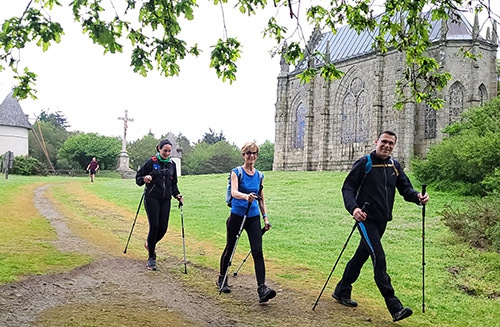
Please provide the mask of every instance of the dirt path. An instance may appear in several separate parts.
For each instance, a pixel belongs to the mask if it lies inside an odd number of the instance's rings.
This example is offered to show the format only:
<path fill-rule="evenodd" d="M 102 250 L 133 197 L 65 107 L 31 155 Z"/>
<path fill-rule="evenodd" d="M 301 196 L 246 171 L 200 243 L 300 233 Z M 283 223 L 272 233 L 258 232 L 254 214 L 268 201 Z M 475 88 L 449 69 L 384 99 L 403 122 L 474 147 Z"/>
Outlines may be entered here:
<path fill-rule="evenodd" d="M 239 275 L 230 279 L 233 289 L 233 293 L 218 295 L 214 282 L 215 271 L 200 267 L 189 267 L 190 272 L 186 275 L 179 272 L 179 258 L 167 257 L 161 261 L 162 269 L 155 272 L 147 271 L 142 260 L 106 253 L 100 248 L 75 235 L 68 226 L 66 217 L 60 214 L 44 194 L 49 184 L 35 190 L 34 204 L 41 214 L 48 219 L 58 236 L 55 245 L 62 251 L 74 251 L 90 255 L 94 260 L 91 264 L 60 274 L 30 277 L 21 281 L 0 286 L 0 327 L 44 326 L 260 326 L 350 326 L 355 325 L 386 326 L 388 321 L 373 322 L 358 309 L 346 309 L 328 299 L 323 299 L 315 312 L 310 309 L 314 299 L 303 294 L 282 288 L 271 281 L 270 285 L 278 290 L 278 296 L 267 304 L 258 305 L 254 276 Z"/>

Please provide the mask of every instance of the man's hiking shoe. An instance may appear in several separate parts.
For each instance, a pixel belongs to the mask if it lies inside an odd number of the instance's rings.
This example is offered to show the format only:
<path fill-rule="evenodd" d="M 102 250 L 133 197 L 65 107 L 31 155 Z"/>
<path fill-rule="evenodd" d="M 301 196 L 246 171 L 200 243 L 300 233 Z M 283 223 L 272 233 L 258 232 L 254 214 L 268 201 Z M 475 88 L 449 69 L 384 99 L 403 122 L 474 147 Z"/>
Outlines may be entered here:
<path fill-rule="evenodd" d="M 223 275 L 219 275 L 218 279 L 216 282 L 216 284 L 218 288 L 219 292 L 227 293 L 231 292 L 230 286 L 228 285 L 227 278 L 223 285 L 221 289 L 221 285 L 224 279 L 224 277 Z"/>
<path fill-rule="evenodd" d="M 411 308 L 410 308 L 407 307 L 402 309 L 395 314 L 393 316 L 393 322 L 396 322 L 402 320 L 411 316 L 413 312 Z"/>
<path fill-rule="evenodd" d="M 147 268 L 149 270 L 157 271 L 155 270 L 157 270 L 156 261 L 155 259 L 148 259 Z"/>
<path fill-rule="evenodd" d="M 351 299 L 346 298 L 342 298 L 336 295 L 335 293 L 336 292 L 332 293 L 332 297 L 341 304 L 348 307 L 357 307 L 358 305 L 359 304 L 355 301 Z"/>
<path fill-rule="evenodd" d="M 264 284 L 263 284 L 258 287 L 259 301 L 259 303 L 267 302 L 268 301 L 276 296 L 276 292 L 272 289 L 268 287 Z"/>

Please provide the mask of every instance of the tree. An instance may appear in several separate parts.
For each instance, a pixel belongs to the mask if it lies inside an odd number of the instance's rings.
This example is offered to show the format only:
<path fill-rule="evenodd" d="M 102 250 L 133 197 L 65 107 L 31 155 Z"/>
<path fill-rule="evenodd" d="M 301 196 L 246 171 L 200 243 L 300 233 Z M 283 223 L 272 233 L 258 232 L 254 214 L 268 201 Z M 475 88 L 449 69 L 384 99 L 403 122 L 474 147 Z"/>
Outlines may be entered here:
<path fill-rule="evenodd" d="M 59 168 L 66 168 L 62 162 L 63 167 L 58 163 L 57 152 L 68 138 L 71 134 L 61 125 L 59 125 L 53 121 L 42 121 L 38 120 L 33 126 L 33 128 L 29 136 L 28 141 L 29 155 L 35 158 L 40 162 L 48 164 L 46 155 L 44 152 L 44 148 L 46 148 L 49 159 L 56 169 Z"/>
<path fill-rule="evenodd" d="M 153 155 L 154 155 L 156 151 L 156 147 L 159 143 L 160 140 L 155 138 L 151 132 L 146 135 L 140 139 L 134 142 L 129 143 L 127 147 L 129 158 L 130 165 L 132 169 L 136 169 L 144 164 L 145 161 Z"/>
<path fill-rule="evenodd" d="M 58 153 L 58 158 L 68 160 L 68 162 L 77 163 L 81 169 L 85 169 L 92 158 L 92 157 L 96 157 L 99 163 L 101 169 L 114 169 L 117 165 L 117 159 L 121 149 L 121 141 L 117 138 L 113 137 L 101 136 L 95 133 L 91 133 L 87 134 L 83 133 L 77 133 L 66 140 Z"/>
<path fill-rule="evenodd" d="M 210 144 L 215 144 L 218 142 L 222 141 L 226 141 L 226 139 L 222 131 L 218 134 L 215 132 L 210 128 L 209 127 L 209 132 L 204 134 L 203 137 L 199 142 Z"/>
<path fill-rule="evenodd" d="M 63 129 L 67 129 L 67 128 L 71 127 L 61 111 L 57 111 L 54 113 L 50 113 L 49 110 L 42 110 L 38 118 L 39 121 L 51 123 L 53 125 L 57 127 L 61 127 Z"/>
<path fill-rule="evenodd" d="M 236 166 L 241 164 L 242 160 L 239 149 L 234 145 L 229 144 L 227 141 L 220 141 L 214 144 L 210 144 L 202 142 L 196 144 L 188 155 L 186 155 L 182 166 L 183 174 L 190 175 L 206 174 L 228 172 Z"/>
<path fill-rule="evenodd" d="M 266 140 L 263 144 L 259 146 L 259 152 L 258 159 L 255 164 L 255 167 L 261 171 L 272 171 L 273 167 L 274 157 L 274 144 L 272 143 L 268 140 Z"/>
<path fill-rule="evenodd" d="M 427 55 L 426 51 L 430 45 L 429 36 L 430 20 L 454 20 L 464 4 L 469 8 L 487 11 L 490 21 L 499 16 L 491 11 L 490 2 L 479 0 L 451 0 L 447 1 L 419 0 L 410 1 L 384 0 L 383 14 L 377 15 L 379 2 L 368 0 L 332 1 L 327 5 L 310 4 L 305 16 L 308 24 L 323 29 L 329 29 L 335 32 L 338 27 L 346 24 L 359 31 L 368 29 L 376 33 L 373 44 L 382 53 L 392 49 L 405 53 L 405 63 L 404 78 L 395 89 L 398 97 L 397 107 L 402 107 L 404 102 L 410 100 L 427 103 L 437 109 L 443 105 L 443 100 L 425 92 L 425 88 L 439 90 L 445 86 L 451 75 L 441 70 L 438 62 Z M 174 76 L 180 73 L 179 62 L 188 55 L 199 56 L 200 50 L 196 43 L 190 44 L 179 37 L 184 23 L 195 19 L 193 10 L 198 6 L 195 0 L 171 1 L 133 0 L 77 0 L 70 3 L 74 19 L 81 24 L 82 31 L 94 42 L 103 47 L 105 53 L 123 52 L 123 42 L 131 42 L 131 64 L 133 71 L 145 76 L 156 67 L 163 76 Z M 304 17 L 298 12 L 303 4 L 301 0 L 274 0 L 272 4 L 264 0 L 213 0 L 214 5 L 219 5 L 224 16 L 225 8 L 230 6 L 247 15 L 266 15 L 265 8 L 274 9 L 263 34 L 277 42 L 273 54 L 280 54 L 288 63 L 295 64 L 312 56 L 321 61 L 322 65 L 309 66 L 300 74 L 302 81 L 307 82 L 318 73 L 326 79 L 340 78 L 343 74 L 333 63 L 308 49 L 301 23 Z M 50 17 L 50 11 L 63 5 L 57 0 L 30 0 L 24 12 L 5 21 L 0 30 L 0 58 L 16 75 L 19 84 L 13 92 L 16 97 L 23 98 L 30 96 L 35 97 L 34 83 L 37 76 L 26 66 L 23 70 L 19 65 L 21 56 L 16 50 L 21 50 L 32 42 L 46 50 L 54 43 L 58 43 L 64 31 L 61 24 Z M 230 83 L 236 80 L 237 64 L 242 46 L 236 37 L 229 36 L 225 21 L 223 34 L 212 47 L 210 65 L 221 79 Z M 474 57 L 472 51 L 464 50 L 464 56 Z M 295 23 L 288 29 L 290 19 Z M 6 67 L 0 65 L 0 71 Z"/>

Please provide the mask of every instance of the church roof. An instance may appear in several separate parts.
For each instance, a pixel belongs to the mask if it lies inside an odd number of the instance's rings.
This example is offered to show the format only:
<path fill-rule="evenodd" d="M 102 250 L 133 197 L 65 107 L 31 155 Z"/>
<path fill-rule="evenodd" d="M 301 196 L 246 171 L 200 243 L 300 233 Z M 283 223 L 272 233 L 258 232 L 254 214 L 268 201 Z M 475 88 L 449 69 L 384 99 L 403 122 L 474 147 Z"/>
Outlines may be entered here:
<path fill-rule="evenodd" d="M 330 31 L 320 35 L 315 47 L 310 53 L 318 52 L 326 55 L 328 46 L 330 62 L 334 63 L 358 57 L 375 51 L 374 46 L 375 37 L 380 33 L 378 28 L 373 31 L 365 30 L 359 33 L 349 26 L 342 26 L 334 33 Z M 462 14 L 458 11 L 458 20 L 448 21 L 446 37 L 447 40 L 473 40 L 473 27 Z M 429 41 L 436 42 L 440 40 L 441 36 L 442 20 L 433 21 L 429 18 L 431 26 L 431 30 L 429 34 Z M 298 64 L 294 71 L 300 71 L 307 68 L 308 58 Z M 401 17 L 393 17 L 393 21 L 399 21 Z M 316 59 L 315 66 L 320 65 L 321 61 Z M 478 36 L 479 40 L 486 41 L 483 37 Z M 314 42 L 314 34 L 309 43 Z M 385 39 L 390 40 L 387 34 Z M 381 19 L 381 16 L 375 19 Z"/>
<path fill-rule="evenodd" d="M 13 92 L 11 91 L 0 105 L 0 126 L 8 126 L 21 127 L 31 129 L 32 127 L 28 120 L 28 116 L 24 114 L 20 105 L 17 99 L 13 96 Z"/>

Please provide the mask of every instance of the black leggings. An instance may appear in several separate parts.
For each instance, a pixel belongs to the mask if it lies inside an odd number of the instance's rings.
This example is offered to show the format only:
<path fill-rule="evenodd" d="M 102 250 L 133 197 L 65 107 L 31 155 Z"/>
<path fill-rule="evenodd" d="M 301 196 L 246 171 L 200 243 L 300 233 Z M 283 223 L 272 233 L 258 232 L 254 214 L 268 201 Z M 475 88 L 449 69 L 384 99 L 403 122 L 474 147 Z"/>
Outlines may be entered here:
<path fill-rule="evenodd" d="M 389 312 L 393 315 L 404 307 L 396 296 L 391 283 L 391 279 L 386 270 L 386 259 L 384 250 L 382 246 L 381 239 L 385 231 L 387 223 L 383 222 L 376 223 L 367 220 L 363 222 L 364 230 L 358 223 L 358 229 L 361 235 L 361 240 L 355 253 L 346 266 L 342 279 L 338 284 L 335 291 L 336 295 L 342 298 L 351 298 L 352 284 L 358 279 L 362 267 L 370 256 L 374 267 L 374 280 L 380 292 L 384 298 Z M 367 235 L 369 243 L 365 240 Z"/>
<path fill-rule="evenodd" d="M 244 230 L 246 230 L 250 244 L 254 265 L 256 275 L 257 285 L 265 284 L 265 267 L 262 246 L 262 234 L 259 215 L 253 217 L 247 217 L 244 226 Z M 237 236 L 243 220 L 243 217 L 232 213 L 231 214 L 226 223 L 227 231 L 227 237 L 226 246 L 222 254 L 220 261 L 220 274 L 224 275 L 228 267 L 231 254 L 235 245 Z"/>
<path fill-rule="evenodd" d="M 149 252 L 149 258 L 156 259 L 155 249 L 157 244 L 165 235 L 167 231 L 169 219 L 170 210 L 171 206 L 171 201 L 152 197 L 148 197 L 146 196 L 144 200 L 144 204 L 146 212 L 148 217 L 149 225 L 149 231 L 147 239 L 148 246 Z"/>

